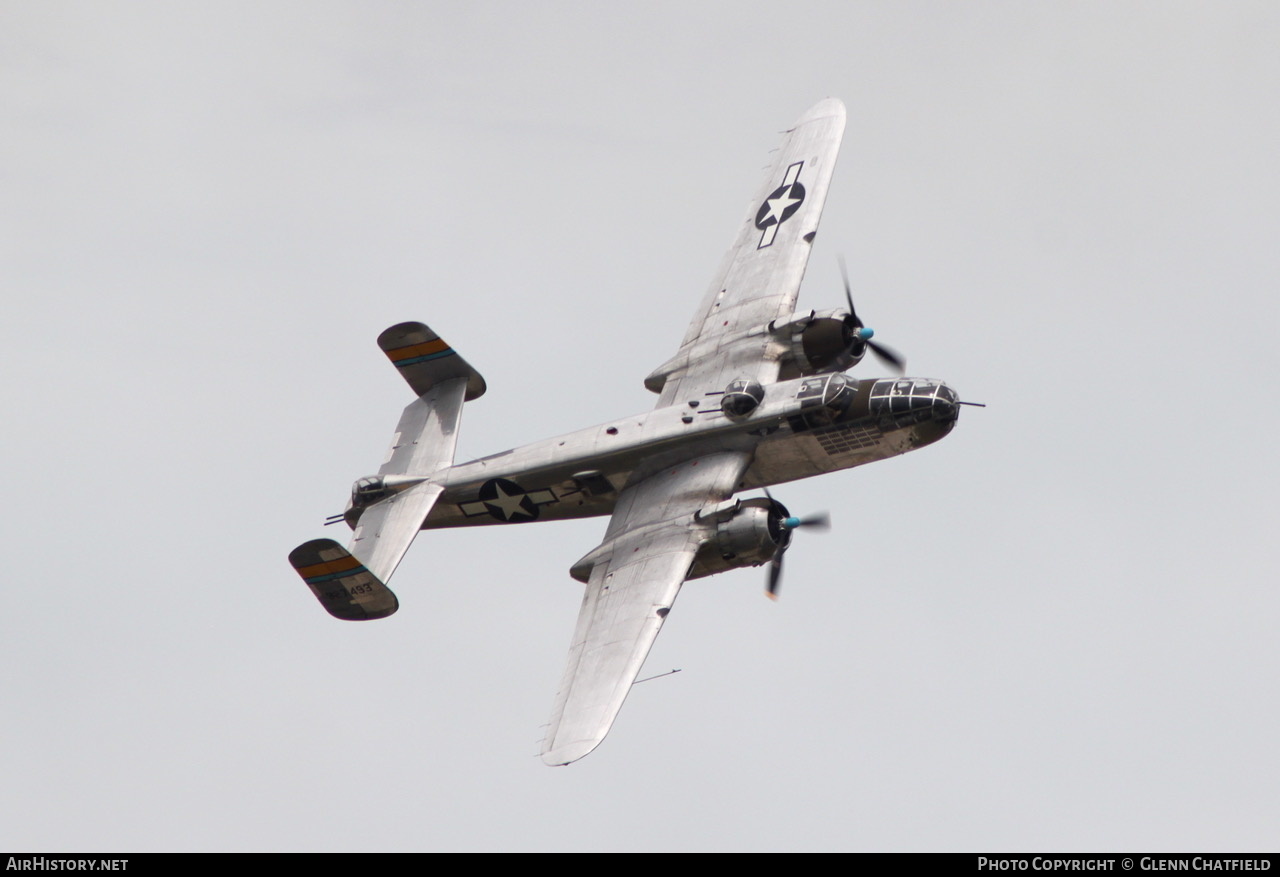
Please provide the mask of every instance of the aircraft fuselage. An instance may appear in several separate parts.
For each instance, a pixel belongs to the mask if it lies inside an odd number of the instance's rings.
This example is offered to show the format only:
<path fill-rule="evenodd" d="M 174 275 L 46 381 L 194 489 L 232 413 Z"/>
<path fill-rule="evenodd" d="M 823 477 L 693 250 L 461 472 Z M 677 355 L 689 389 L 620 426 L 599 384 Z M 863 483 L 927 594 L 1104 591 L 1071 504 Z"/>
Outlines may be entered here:
<path fill-rule="evenodd" d="M 612 514 L 618 493 L 639 467 L 646 473 L 699 457 L 714 449 L 753 449 L 753 461 L 736 490 L 749 490 L 861 465 L 914 450 L 943 438 L 953 428 L 959 409 L 957 393 L 940 381 L 916 378 L 856 380 L 837 372 L 770 384 L 758 406 L 745 417 L 730 417 L 721 408 L 722 393 L 619 419 L 452 466 L 433 474 L 429 480 L 446 487 L 421 529 L 567 519 Z M 348 509 L 347 520 L 354 524 L 358 509 Z"/>

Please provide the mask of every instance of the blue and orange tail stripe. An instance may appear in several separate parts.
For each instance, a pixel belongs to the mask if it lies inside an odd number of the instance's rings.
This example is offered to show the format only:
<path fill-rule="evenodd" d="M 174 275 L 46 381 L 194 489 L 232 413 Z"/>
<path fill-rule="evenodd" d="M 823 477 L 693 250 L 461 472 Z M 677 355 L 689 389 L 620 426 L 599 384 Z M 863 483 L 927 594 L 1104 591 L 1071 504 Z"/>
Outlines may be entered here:
<path fill-rule="evenodd" d="M 289 561 L 327 612 L 336 618 L 353 621 L 384 618 L 398 610 L 398 601 L 393 593 L 358 559 L 332 539 L 316 539 L 299 546 L 289 553 Z"/>
<path fill-rule="evenodd" d="M 296 569 L 306 583 L 310 585 L 360 574 L 367 571 L 361 562 L 352 555 L 348 555 L 339 559 L 297 568 Z"/>
<path fill-rule="evenodd" d="M 440 337 L 432 340 L 386 351 L 387 356 L 397 368 L 401 368 L 454 355 L 455 351 Z"/>

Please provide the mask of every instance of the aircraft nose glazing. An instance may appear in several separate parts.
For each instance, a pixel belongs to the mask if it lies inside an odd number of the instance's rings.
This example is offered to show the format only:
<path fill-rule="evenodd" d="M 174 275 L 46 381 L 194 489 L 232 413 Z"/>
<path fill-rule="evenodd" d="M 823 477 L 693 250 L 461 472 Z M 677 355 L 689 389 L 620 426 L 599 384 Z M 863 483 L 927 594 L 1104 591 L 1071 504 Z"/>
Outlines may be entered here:
<path fill-rule="evenodd" d="M 954 390 L 945 384 L 940 384 L 934 398 L 933 404 L 934 418 L 940 420 L 953 421 L 958 418 L 959 406 L 959 396 Z"/>
<path fill-rule="evenodd" d="M 941 381 L 929 379 L 902 378 L 877 381 L 873 387 L 869 402 L 871 413 L 882 418 L 889 418 L 899 425 L 906 425 L 928 420 L 953 421 L 958 417 L 959 404 L 958 393 Z"/>

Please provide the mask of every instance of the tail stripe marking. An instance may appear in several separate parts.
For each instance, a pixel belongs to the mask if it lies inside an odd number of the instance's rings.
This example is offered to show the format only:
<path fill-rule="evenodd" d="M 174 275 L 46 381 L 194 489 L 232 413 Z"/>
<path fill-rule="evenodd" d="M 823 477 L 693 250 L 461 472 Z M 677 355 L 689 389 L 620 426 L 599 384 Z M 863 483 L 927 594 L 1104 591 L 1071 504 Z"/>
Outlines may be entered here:
<path fill-rule="evenodd" d="M 456 353 L 443 339 L 437 338 L 433 340 L 386 351 L 388 357 L 398 368 L 448 356 Z"/>
<path fill-rule="evenodd" d="M 349 554 L 335 560 L 297 568 L 298 573 L 308 582 L 356 574 L 364 570 L 363 564 L 353 556 Z"/>
<path fill-rule="evenodd" d="M 369 572 L 361 565 L 354 569 L 349 571 L 311 577 L 304 577 L 304 581 L 309 585 L 318 584 L 328 581 L 345 579 Z"/>
<path fill-rule="evenodd" d="M 450 349 L 443 352 L 431 355 L 423 356 L 395 363 L 398 368 L 402 368 L 408 366 L 453 355 L 456 352 Z"/>

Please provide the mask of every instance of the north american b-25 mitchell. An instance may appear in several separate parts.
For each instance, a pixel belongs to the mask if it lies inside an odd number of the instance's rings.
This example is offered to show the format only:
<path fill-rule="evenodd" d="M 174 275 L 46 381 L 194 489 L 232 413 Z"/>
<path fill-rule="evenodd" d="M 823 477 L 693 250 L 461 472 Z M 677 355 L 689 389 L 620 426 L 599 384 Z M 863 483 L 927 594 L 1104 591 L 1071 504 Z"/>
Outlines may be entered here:
<path fill-rule="evenodd" d="M 901 372 L 901 358 L 876 342 L 855 312 L 846 275 L 847 309 L 795 312 L 796 300 L 846 124 L 843 103 L 828 98 L 810 109 L 786 133 L 769 172 L 675 354 L 643 381 L 660 399 L 653 410 L 464 463 L 453 462 L 463 405 L 486 392 L 483 377 L 424 323 L 404 322 L 382 332 L 377 342 L 417 396 L 399 419 L 387 458 L 375 475 L 357 480 L 342 518 L 354 530 L 348 549 L 329 539 L 310 540 L 290 553 L 290 561 L 330 615 L 347 620 L 379 619 L 396 612 L 399 602 L 386 584 L 419 530 L 610 515 L 603 541 L 574 564 L 569 573 L 587 586 L 541 753 L 547 765 L 565 765 L 590 753 L 606 737 L 684 581 L 740 567 L 770 564 L 767 591 L 776 597 L 782 557 L 796 528 L 815 521 L 793 517 L 771 496 L 741 498 L 743 492 L 886 459 L 937 441 L 952 431 L 961 403 L 955 391 L 939 380 L 904 378 L 856 380 L 845 374 L 870 350 Z"/>

